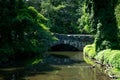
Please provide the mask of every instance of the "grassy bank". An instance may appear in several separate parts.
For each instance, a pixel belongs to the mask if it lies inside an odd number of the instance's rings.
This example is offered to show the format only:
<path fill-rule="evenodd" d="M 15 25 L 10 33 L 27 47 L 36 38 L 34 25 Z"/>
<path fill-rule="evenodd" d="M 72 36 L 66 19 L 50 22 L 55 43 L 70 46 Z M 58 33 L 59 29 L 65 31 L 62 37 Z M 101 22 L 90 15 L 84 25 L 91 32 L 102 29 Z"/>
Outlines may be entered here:
<path fill-rule="evenodd" d="M 92 64 L 93 65 L 99 65 L 97 64 L 101 65 L 101 68 L 104 68 L 104 72 L 108 74 L 110 77 L 115 78 L 117 79 L 115 80 L 120 80 L 120 50 L 113 50 L 109 49 L 103 50 L 97 53 L 95 50 L 95 44 L 91 44 L 93 45 L 88 45 L 84 47 L 84 52 L 83 50 L 84 54 L 84 60 L 88 63 Z"/>

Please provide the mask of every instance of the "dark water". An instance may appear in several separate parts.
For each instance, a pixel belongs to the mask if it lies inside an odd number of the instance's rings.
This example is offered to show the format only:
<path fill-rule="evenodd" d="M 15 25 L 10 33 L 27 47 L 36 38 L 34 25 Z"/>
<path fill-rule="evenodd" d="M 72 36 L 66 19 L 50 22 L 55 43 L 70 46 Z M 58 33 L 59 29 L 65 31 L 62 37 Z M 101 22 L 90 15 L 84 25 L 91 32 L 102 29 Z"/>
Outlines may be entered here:
<path fill-rule="evenodd" d="M 49 52 L 48 52 L 46 57 L 45 55 L 45 59 L 42 62 L 42 63 L 32 66 L 26 68 L 22 67 L 14 68 L 3 68 L 5 69 L 1 68 L 0 71 L 0 80 L 110 80 L 109 77 L 96 68 L 93 67 L 87 64 L 83 61 L 83 57 L 81 52 Z"/>

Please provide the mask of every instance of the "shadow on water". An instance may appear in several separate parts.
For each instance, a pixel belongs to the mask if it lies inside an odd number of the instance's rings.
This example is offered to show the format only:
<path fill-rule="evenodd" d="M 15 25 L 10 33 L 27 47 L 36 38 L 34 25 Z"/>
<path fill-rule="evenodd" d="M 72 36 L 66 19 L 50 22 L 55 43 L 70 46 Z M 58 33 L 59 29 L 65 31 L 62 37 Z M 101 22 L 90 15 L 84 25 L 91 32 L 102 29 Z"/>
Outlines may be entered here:
<path fill-rule="evenodd" d="M 55 65 L 66 65 L 64 66 L 68 65 L 72 65 L 76 63 L 78 64 L 80 63 L 84 63 L 84 61 L 76 60 L 71 59 L 70 56 L 62 55 L 55 54 L 51 54 L 49 55 L 45 57 L 44 57 L 42 62 L 38 64 L 29 66 L 27 67 L 15 66 L 17 67 L 0 68 L 0 80 L 27 80 L 23 78 L 28 77 L 39 75 L 47 75 L 48 72 L 60 71 L 61 69 L 61 67 L 52 66 Z"/>
<path fill-rule="evenodd" d="M 80 52 L 70 52 L 66 51 L 64 52 L 50 52 L 46 53 L 43 57 L 45 57 L 43 59 L 43 63 L 45 63 L 53 65 L 68 65 L 81 64 L 86 62 L 83 60 L 83 54 Z"/>
<path fill-rule="evenodd" d="M 51 54 L 50 55 L 43 59 L 43 62 L 48 64 L 55 65 L 71 65 L 78 64 L 85 63 L 85 61 L 71 58 L 71 57 L 65 55 Z"/>
<path fill-rule="evenodd" d="M 60 70 L 60 68 L 51 66 L 52 65 L 46 64 L 36 64 L 38 65 L 34 65 L 27 67 L 23 67 L 15 68 L 17 67 L 13 68 L 0 68 L 0 80 L 27 80 L 25 79 L 24 78 L 24 77 L 28 77 L 37 75 L 46 74 L 48 74 L 45 72 L 52 72 L 50 71 Z"/>
<path fill-rule="evenodd" d="M 28 66 L 29 67 L 24 67 L 18 66 L 14 68 L 15 67 L 11 68 L 13 67 L 8 68 L 10 67 L 6 68 L 0 68 L 0 80 L 27 80 L 25 79 L 24 78 L 24 77 L 28 77 L 38 75 L 47 74 L 49 72 L 55 71 L 58 70 L 62 69 L 51 65 L 70 65 L 76 62 L 76 63 L 80 63 L 79 61 L 69 60 L 71 59 L 67 56 L 61 55 L 57 55 L 53 54 L 53 55 L 46 57 L 43 59 L 44 62 L 34 65 Z"/>

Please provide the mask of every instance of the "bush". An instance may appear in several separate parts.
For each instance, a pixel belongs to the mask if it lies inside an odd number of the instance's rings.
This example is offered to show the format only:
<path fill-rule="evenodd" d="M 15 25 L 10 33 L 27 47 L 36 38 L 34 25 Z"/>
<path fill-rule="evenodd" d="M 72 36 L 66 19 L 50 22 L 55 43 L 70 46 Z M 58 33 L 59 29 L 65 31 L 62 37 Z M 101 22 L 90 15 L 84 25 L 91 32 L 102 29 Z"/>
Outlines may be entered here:
<path fill-rule="evenodd" d="M 112 55 L 109 59 L 109 63 L 114 67 L 120 69 L 120 50 L 115 50 L 111 51 Z"/>
<path fill-rule="evenodd" d="M 102 63 L 106 65 L 107 64 L 111 65 L 112 67 L 120 69 L 120 50 L 115 50 L 105 49 L 107 50 L 100 51 L 95 57 L 95 59 Z"/>
<path fill-rule="evenodd" d="M 111 50 L 109 49 L 105 49 L 107 50 L 100 51 L 95 57 L 95 59 L 104 64 L 108 64 L 110 56 L 112 55 L 111 52 Z"/>
<path fill-rule="evenodd" d="M 95 48 L 95 44 L 91 44 L 93 45 L 87 45 L 85 46 L 83 52 L 85 57 L 86 56 L 87 56 L 91 58 L 95 58 L 94 57 L 96 54 Z"/>

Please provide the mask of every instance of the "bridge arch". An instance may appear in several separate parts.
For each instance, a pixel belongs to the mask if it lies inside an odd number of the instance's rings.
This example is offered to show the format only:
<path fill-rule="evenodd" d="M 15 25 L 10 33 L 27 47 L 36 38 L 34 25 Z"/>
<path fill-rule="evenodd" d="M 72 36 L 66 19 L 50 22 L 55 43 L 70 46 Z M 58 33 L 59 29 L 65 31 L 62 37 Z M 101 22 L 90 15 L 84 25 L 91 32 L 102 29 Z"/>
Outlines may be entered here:
<path fill-rule="evenodd" d="M 72 46 L 75 48 L 76 48 L 80 51 L 82 51 L 85 46 L 85 45 L 90 44 L 92 44 L 94 40 L 93 36 L 91 35 L 86 35 L 72 34 L 54 34 L 57 39 L 58 37 L 58 40 L 51 43 L 50 47 L 52 47 L 56 45 L 61 45 L 62 44 Z"/>
<path fill-rule="evenodd" d="M 55 44 L 52 46 L 51 46 L 49 50 L 52 51 L 79 51 L 79 49 L 73 45 L 68 44 L 64 44 L 62 43 L 60 44 Z"/>

